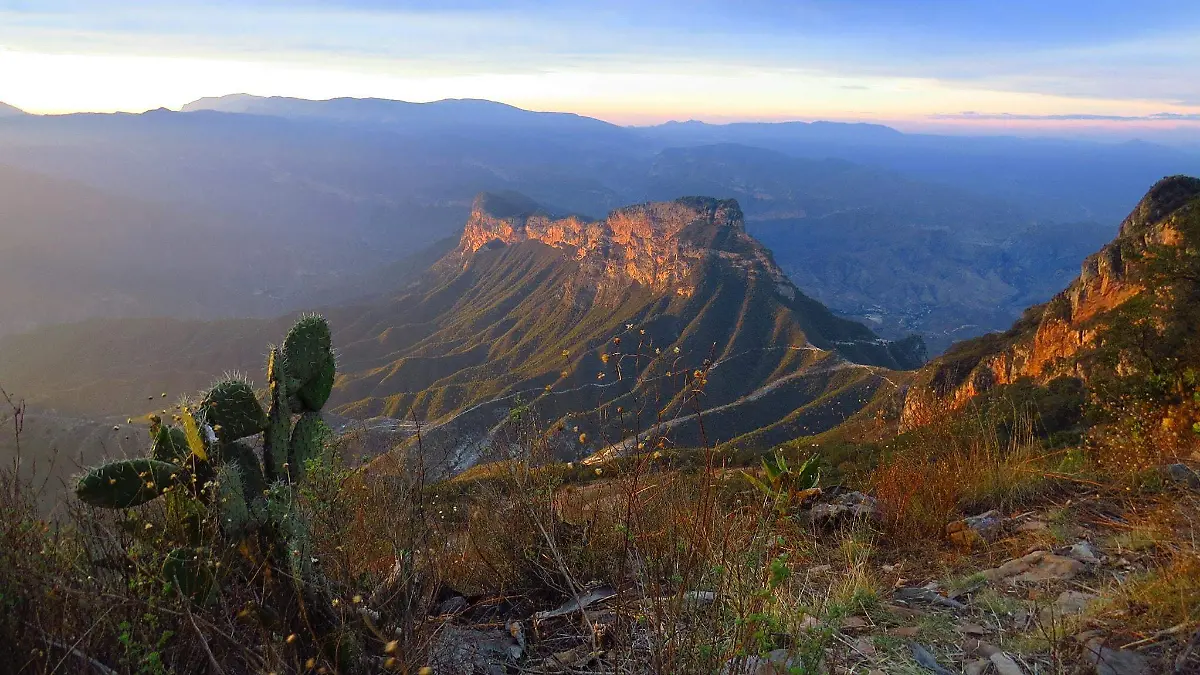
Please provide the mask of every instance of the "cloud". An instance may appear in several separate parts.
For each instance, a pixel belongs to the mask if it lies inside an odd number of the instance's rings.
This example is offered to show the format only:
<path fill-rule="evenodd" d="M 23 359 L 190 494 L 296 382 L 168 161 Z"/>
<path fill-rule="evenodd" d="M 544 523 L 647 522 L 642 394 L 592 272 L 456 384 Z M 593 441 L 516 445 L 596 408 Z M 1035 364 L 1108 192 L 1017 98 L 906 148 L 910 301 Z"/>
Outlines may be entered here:
<path fill-rule="evenodd" d="M 1077 113 L 1040 115 L 1016 113 L 982 113 L 969 111 L 928 115 L 929 119 L 939 120 L 1000 121 L 1102 121 L 1125 122 L 1145 122 L 1200 121 L 1200 113 L 1180 113 L 1164 112 L 1145 115 L 1112 115 Z"/>

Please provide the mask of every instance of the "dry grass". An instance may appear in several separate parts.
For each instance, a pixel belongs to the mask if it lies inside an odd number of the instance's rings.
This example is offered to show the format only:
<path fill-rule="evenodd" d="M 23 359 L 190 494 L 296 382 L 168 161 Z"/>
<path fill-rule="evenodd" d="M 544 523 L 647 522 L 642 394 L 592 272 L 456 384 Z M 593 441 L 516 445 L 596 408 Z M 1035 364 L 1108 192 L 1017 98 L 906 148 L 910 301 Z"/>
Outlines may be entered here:
<path fill-rule="evenodd" d="M 947 411 L 912 433 L 911 446 L 886 458 L 867 481 L 880 503 L 885 528 L 893 542 L 926 541 L 942 538 L 947 523 L 963 515 L 972 515 L 991 509 L 1009 510 L 1046 495 L 1054 486 L 1059 475 L 1053 470 L 1058 455 L 1044 452 L 1033 432 L 1033 420 L 1030 415 L 1018 412 L 1015 423 L 1002 431 L 995 421 L 982 414 L 973 415 L 959 411 Z"/>

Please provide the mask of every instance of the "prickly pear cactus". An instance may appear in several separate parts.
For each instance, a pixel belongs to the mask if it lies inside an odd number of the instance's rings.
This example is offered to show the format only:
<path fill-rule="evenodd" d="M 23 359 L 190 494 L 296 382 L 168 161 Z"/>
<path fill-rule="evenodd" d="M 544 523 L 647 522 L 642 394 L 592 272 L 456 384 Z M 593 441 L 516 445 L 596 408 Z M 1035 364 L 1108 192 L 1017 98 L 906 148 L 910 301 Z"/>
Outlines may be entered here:
<path fill-rule="evenodd" d="M 166 511 L 168 518 L 192 518 L 202 523 L 214 520 L 229 545 L 253 536 L 298 586 L 322 586 L 311 566 L 311 545 L 306 515 L 298 506 L 296 483 L 302 479 L 305 461 L 318 455 L 333 436 L 319 414 L 333 387 L 335 364 L 328 323 L 319 316 L 305 315 L 288 332 L 282 347 L 272 347 L 267 365 L 268 407 L 265 412 L 250 382 L 234 376 L 218 381 L 196 405 L 181 403 L 177 427 L 164 425 L 157 417 L 152 418 L 152 446 L 149 458 L 116 461 L 94 468 L 80 479 L 75 492 L 83 502 L 99 507 L 124 508 L 142 505 L 168 492 L 176 491 Z M 178 549 L 167 555 L 163 576 L 176 581 L 187 596 L 198 600 L 214 583 L 209 567 L 200 568 L 198 549 Z M 246 439 L 261 434 L 262 457 Z M 293 415 L 300 415 L 293 427 Z"/>
<path fill-rule="evenodd" d="M 151 458 L 160 461 L 181 464 L 191 454 L 186 433 L 181 428 L 158 424 L 152 434 Z"/>
<path fill-rule="evenodd" d="M 291 475 L 297 480 L 303 479 L 307 461 L 317 458 L 332 439 L 333 435 L 332 431 L 317 413 L 305 412 L 299 419 L 292 431 L 289 443 L 288 464 Z"/>
<path fill-rule="evenodd" d="M 124 508 L 142 505 L 185 483 L 183 468 L 174 464 L 148 458 L 126 460 L 118 460 L 93 468 L 80 479 L 76 488 L 76 495 L 82 501 L 90 505 L 107 508 Z"/>
<path fill-rule="evenodd" d="M 240 379 L 230 378 L 219 381 L 211 388 L 200 404 L 200 408 L 205 420 L 220 441 L 228 443 L 260 433 L 266 426 L 266 416 L 250 383 Z"/>
<path fill-rule="evenodd" d="M 327 322 L 321 316 L 307 315 L 300 318 L 285 337 L 282 350 L 282 354 L 286 364 L 287 375 L 295 381 L 297 385 L 303 385 L 319 375 L 327 359 L 332 353 L 331 333 Z"/>
<path fill-rule="evenodd" d="M 166 580 L 176 584 L 182 594 L 197 603 L 205 603 L 211 595 L 214 585 L 214 576 L 207 564 L 207 558 L 201 550 L 190 548 L 176 548 L 168 554 L 163 565 L 163 575 Z"/>

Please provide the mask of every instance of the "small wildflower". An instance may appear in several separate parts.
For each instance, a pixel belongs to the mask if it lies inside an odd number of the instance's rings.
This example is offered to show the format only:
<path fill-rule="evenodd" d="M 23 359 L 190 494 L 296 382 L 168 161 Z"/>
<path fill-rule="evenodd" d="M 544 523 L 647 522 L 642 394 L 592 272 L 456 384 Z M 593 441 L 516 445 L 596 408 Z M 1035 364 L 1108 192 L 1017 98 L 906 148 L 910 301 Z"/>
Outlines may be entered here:
<path fill-rule="evenodd" d="M 399 647 L 398 641 L 394 640 L 389 642 L 385 645 L 384 652 L 387 654 L 395 654 Z"/>
<path fill-rule="evenodd" d="M 290 645 L 295 644 L 298 639 L 298 635 L 294 633 L 291 634 L 286 637 L 286 643 Z"/>
<path fill-rule="evenodd" d="M 600 476 L 603 472 L 602 468 L 598 467 L 594 470 L 595 475 Z"/>

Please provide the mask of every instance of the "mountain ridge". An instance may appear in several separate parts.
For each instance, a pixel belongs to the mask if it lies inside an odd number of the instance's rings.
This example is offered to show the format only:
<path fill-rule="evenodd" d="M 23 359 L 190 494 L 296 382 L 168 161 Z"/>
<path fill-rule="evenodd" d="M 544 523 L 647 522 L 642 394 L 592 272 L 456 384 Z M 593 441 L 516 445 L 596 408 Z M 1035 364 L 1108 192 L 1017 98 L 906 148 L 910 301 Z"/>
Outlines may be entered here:
<path fill-rule="evenodd" d="M 918 385 L 905 401 L 903 426 L 920 426 L 939 400 L 955 408 L 984 393 L 1026 378 L 1042 386 L 1059 377 L 1072 377 L 1087 381 L 1097 372 L 1106 375 L 1133 372 L 1132 360 L 1122 354 L 1127 338 L 1117 332 L 1141 327 L 1150 330 L 1147 340 L 1167 339 L 1172 331 L 1192 331 L 1195 326 L 1177 325 L 1180 314 L 1195 310 L 1193 298 L 1171 299 L 1164 314 L 1161 300 L 1146 307 L 1135 307 L 1135 301 L 1173 287 L 1181 281 L 1200 281 L 1197 271 L 1188 271 L 1188 265 L 1196 266 L 1196 246 L 1200 244 L 1200 179 L 1176 174 L 1162 179 L 1153 186 L 1120 225 L 1117 237 L 1083 262 L 1079 276 L 1047 303 L 1033 306 L 1006 332 L 963 341 L 920 371 Z"/>
<path fill-rule="evenodd" d="M 330 407 L 333 413 L 355 419 L 389 418 L 393 427 L 415 421 L 425 424 L 422 446 L 444 468 L 464 468 L 476 459 L 492 428 L 514 408 L 526 404 L 553 429 L 554 445 L 566 457 L 584 456 L 626 438 L 633 428 L 678 419 L 670 429 L 677 442 L 697 443 L 705 433 L 721 441 L 786 416 L 809 416 L 822 428 L 842 418 L 821 414 L 830 399 L 849 411 L 886 383 L 889 369 L 915 367 L 924 358 L 919 339 L 895 343 L 882 340 L 863 325 L 840 317 L 787 282 L 764 248 L 747 234 L 737 201 L 695 197 L 619 208 L 601 222 L 570 216 L 555 222 L 533 203 L 510 196 L 500 200 L 481 195 L 475 226 L 466 228 L 459 244 L 419 278 L 368 304 L 327 308 L 339 353 L 339 373 Z M 225 369 L 251 372 L 260 365 L 264 337 L 278 332 L 288 318 L 210 322 L 99 320 L 14 336 L 0 342 L 0 380 L 40 408 L 96 416 L 141 414 L 156 392 L 196 391 Z M 706 432 L 691 421 L 694 404 L 728 419 Z M 73 364 L 96 364 L 94 369 L 67 367 L 61 355 L 69 353 Z M 485 226 L 513 234 L 499 244 Z M 527 234 L 557 232 L 548 241 Z M 569 431 L 581 425 L 586 441 Z M 698 379 L 706 379 L 702 395 L 695 390 Z"/>
<path fill-rule="evenodd" d="M 0 118 L 27 116 L 29 113 L 14 106 L 1 102 L 0 103 Z"/>

